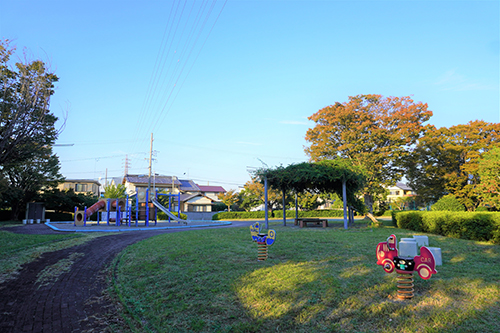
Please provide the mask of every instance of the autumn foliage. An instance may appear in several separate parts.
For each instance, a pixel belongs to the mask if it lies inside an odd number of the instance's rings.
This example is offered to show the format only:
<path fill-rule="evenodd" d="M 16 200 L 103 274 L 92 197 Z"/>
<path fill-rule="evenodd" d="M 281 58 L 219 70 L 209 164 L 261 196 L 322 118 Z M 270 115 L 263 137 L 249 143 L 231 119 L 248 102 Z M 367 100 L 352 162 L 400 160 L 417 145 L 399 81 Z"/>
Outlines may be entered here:
<path fill-rule="evenodd" d="M 411 185 L 426 202 L 434 202 L 444 195 L 453 194 L 470 212 L 482 204 L 491 204 L 495 202 L 491 194 L 495 192 L 495 184 L 498 184 L 498 178 L 490 171 L 495 169 L 495 156 L 486 154 L 500 142 L 500 124 L 476 120 L 468 123 L 449 127 L 436 128 L 432 126 L 428 127 L 424 135 L 419 140 L 407 162 L 407 177 Z"/>
<path fill-rule="evenodd" d="M 325 107 L 308 118 L 316 123 L 315 127 L 308 130 L 305 138 L 311 145 L 305 149 L 312 161 L 334 159 L 338 157 L 349 159 L 356 165 L 362 166 L 368 173 L 368 179 L 365 191 L 365 203 L 371 208 L 373 197 L 383 192 L 382 185 L 390 185 L 401 179 L 404 174 L 403 162 L 408 158 L 411 148 L 423 134 L 426 128 L 424 124 L 433 115 L 425 103 L 415 102 L 409 97 L 384 97 L 380 95 L 357 95 L 349 98 L 347 102 L 336 104 Z"/>

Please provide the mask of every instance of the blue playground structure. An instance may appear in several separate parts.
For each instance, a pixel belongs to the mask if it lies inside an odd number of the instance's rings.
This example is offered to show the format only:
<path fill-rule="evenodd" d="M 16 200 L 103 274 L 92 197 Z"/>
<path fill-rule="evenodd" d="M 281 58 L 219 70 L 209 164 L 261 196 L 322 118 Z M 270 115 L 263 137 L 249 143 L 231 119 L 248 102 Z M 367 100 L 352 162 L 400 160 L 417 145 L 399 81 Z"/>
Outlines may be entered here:
<path fill-rule="evenodd" d="M 155 225 L 157 225 L 158 208 L 168 216 L 168 222 L 174 221 L 186 223 L 189 221 L 180 219 L 180 193 L 176 194 L 169 194 L 154 192 L 154 196 L 150 201 L 149 194 L 149 190 L 145 190 L 145 195 L 142 203 L 137 192 L 129 196 L 125 199 L 121 198 L 115 199 L 101 199 L 89 208 L 85 207 L 84 210 L 79 210 L 75 207 L 74 226 L 86 226 L 87 222 L 91 215 L 97 212 L 97 226 L 101 221 L 106 223 L 106 225 L 110 225 L 110 222 L 114 222 L 117 227 L 126 222 L 130 228 L 134 223 L 137 228 L 139 221 L 144 221 L 145 226 L 149 226 L 150 221 L 154 221 Z M 158 200 L 159 196 L 168 196 L 168 208 L 163 206 Z M 172 209 L 175 205 L 177 199 L 177 217 L 173 214 Z M 132 201 L 135 197 L 135 211 L 132 210 Z"/>

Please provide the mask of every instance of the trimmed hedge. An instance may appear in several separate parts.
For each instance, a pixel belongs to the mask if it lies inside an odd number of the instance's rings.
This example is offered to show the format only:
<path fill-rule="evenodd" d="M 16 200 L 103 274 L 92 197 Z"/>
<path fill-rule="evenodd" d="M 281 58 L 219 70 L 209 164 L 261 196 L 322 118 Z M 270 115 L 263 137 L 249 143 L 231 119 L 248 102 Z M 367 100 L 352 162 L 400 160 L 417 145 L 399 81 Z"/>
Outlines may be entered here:
<path fill-rule="evenodd" d="M 160 220 L 168 220 L 168 218 L 167 214 L 161 211 L 158 211 L 157 214 L 157 219 Z M 183 220 L 187 220 L 187 215 L 182 213 L 180 213 L 180 218 Z M 178 216 L 177 212 L 172 212 L 173 215 Z"/>
<path fill-rule="evenodd" d="M 73 221 L 74 219 L 73 215 L 72 213 L 52 212 L 45 212 L 45 217 L 46 219 L 50 219 L 52 221 Z"/>
<path fill-rule="evenodd" d="M 265 211 L 257 211 L 255 212 L 222 212 L 215 214 L 212 218 L 212 220 L 241 219 L 261 219 L 265 218 Z M 343 210 L 316 210 L 312 211 L 299 211 L 298 214 L 299 217 L 343 217 Z M 269 211 L 269 218 L 283 218 L 283 214 L 282 210 L 274 210 L 272 216 Z M 295 210 L 286 210 L 286 218 L 295 218 Z"/>
<path fill-rule="evenodd" d="M 263 211 L 247 212 L 242 212 L 239 211 L 235 212 L 220 212 L 212 216 L 212 220 L 217 220 L 236 219 L 261 219 L 265 218 L 265 212 Z M 269 214 L 269 217 L 271 217 L 271 214 Z"/>
<path fill-rule="evenodd" d="M 312 211 L 298 211 L 298 217 L 300 218 L 311 217 L 343 217 L 343 210 L 314 210 Z M 286 213 L 286 217 L 289 218 L 295 218 L 296 214 L 295 210 L 287 210 Z M 278 211 L 274 211 L 274 217 L 277 218 L 282 218 L 283 216 L 283 212 L 284 211 L 280 210 Z"/>
<path fill-rule="evenodd" d="M 432 212 L 410 211 L 404 211 L 393 214 L 393 221 L 396 219 L 397 227 L 422 232 L 432 233 L 450 237 L 480 241 L 491 241 L 496 244 L 500 244 L 500 213 L 466 212 L 460 212 L 440 211 Z"/>

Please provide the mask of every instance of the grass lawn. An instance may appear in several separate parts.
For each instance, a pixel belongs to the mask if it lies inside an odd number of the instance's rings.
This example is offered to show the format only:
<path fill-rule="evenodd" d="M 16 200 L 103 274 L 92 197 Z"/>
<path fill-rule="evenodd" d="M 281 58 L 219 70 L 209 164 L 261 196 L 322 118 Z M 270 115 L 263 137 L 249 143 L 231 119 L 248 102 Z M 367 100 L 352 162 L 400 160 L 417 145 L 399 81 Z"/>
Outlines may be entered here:
<path fill-rule="evenodd" d="M 114 263 L 113 291 L 125 307 L 125 318 L 132 330 L 139 332 L 325 332 L 345 331 L 368 332 L 497 332 L 500 324 L 500 246 L 438 236 L 429 234 L 430 246 L 442 248 L 443 266 L 437 266 L 438 273 L 429 280 L 423 280 L 415 273 L 415 296 L 413 300 L 400 301 L 396 297 L 396 274 L 387 274 L 376 264 L 375 247 L 393 232 L 400 239 L 417 233 L 388 227 L 378 229 L 358 228 L 347 230 L 332 228 L 300 228 L 273 223 L 272 227 L 277 235 L 275 244 L 269 248 L 269 260 L 257 262 L 257 243 L 252 243 L 249 228 L 210 229 L 160 235 L 130 246 L 117 257 Z"/>

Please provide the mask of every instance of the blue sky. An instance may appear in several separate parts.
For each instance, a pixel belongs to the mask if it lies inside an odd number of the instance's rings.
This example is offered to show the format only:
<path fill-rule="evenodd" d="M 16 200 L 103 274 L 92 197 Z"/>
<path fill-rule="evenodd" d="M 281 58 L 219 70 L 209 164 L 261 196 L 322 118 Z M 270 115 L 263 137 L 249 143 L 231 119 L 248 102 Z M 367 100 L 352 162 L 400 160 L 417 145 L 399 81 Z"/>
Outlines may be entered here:
<path fill-rule="evenodd" d="M 380 94 L 386 96 L 411 96 L 416 101 L 426 102 L 434 113 L 430 124 L 448 127 L 478 119 L 490 122 L 500 122 L 499 91 L 499 1 L 195 1 L 67 1 L 3 0 L 0 13 L 0 38 L 12 40 L 20 57 L 25 48 L 29 57 L 45 60 L 60 78 L 50 109 L 62 120 L 67 111 L 66 125 L 58 140 L 60 144 L 73 143 L 72 147 L 55 147 L 64 177 L 104 179 L 107 168 L 109 177 L 123 176 L 126 154 L 129 160 L 129 173 L 147 174 L 151 131 L 154 136 L 153 150 L 157 150 L 153 169 L 156 173 L 193 179 L 201 185 L 220 185 L 227 189 L 235 189 L 249 180 L 248 167 L 286 165 L 308 160 L 304 152 L 306 131 L 315 125 L 306 119 L 322 108 L 358 94 Z"/>

